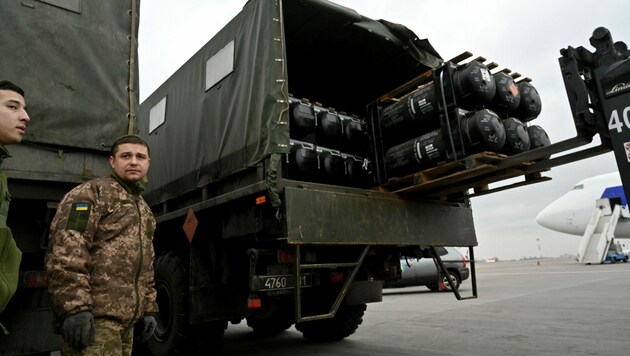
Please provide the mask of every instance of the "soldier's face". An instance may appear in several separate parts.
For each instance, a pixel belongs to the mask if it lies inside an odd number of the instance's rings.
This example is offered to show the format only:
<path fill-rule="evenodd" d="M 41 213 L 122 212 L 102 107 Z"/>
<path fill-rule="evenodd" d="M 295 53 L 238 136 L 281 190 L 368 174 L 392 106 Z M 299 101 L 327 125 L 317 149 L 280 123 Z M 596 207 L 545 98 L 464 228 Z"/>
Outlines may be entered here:
<path fill-rule="evenodd" d="M 128 182 L 135 183 L 144 178 L 149 168 L 150 160 L 147 147 L 141 144 L 125 143 L 119 145 L 114 157 L 110 156 L 109 161 L 114 170 L 119 177 Z"/>
<path fill-rule="evenodd" d="M 0 144 L 5 145 L 19 143 L 22 139 L 25 133 L 26 127 L 31 120 L 26 112 L 26 107 L 24 97 L 18 93 L 11 90 L 4 90 L 0 90 Z"/>

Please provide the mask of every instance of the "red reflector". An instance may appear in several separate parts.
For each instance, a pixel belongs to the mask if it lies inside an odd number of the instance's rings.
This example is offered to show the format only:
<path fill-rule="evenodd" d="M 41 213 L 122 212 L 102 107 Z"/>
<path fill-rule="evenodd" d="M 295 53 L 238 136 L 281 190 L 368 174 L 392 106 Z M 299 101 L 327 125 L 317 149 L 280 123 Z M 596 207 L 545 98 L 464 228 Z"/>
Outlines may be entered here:
<path fill-rule="evenodd" d="M 295 259 L 295 256 L 293 252 L 285 250 L 278 250 L 277 255 L 278 263 L 282 264 L 286 264 L 293 263 Z"/>
<path fill-rule="evenodd" d="M 266 196 L 259 196 L 261 197 L 257 197 L 255 201 L 256 203 L 256 205 L 264 204 L 266 201 Z"/>
<path fill-rule="evenodd" d="M 342 283 L 344 279 L 344 277 L 343 273 L 339 272 L 332 272 L 329 276 L 329 281 L 331 284 L 335 284 Z"/>
<path fill-rule="evenodd" d="M 256 309 L 261 307 L 261 299 L 257 297 L 249 297 L 248 300 L 248 308 L 251 309 Z"/>
<path fill-rule="evenodd" d="M 45 271 L 28 271 L 24 273 L 23 288 L 47 288 L 48 284 L 48 277 Z"/>

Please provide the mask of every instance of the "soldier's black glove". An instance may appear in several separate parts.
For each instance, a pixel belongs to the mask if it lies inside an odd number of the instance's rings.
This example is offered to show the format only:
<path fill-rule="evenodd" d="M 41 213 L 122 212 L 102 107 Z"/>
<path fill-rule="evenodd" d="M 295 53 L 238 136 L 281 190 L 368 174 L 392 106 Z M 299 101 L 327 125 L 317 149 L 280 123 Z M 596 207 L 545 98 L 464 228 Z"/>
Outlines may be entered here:
<path fill-rule="evenodd" d="M 152 315 L 145 315 L 143 319 L 143 328 L 141 336 L 141 342 L 145 342 L 149 340 L 153 335 L 155 331 L 157 326 L 157 322 L 154 316 Z"/>
<path fill-rule="evenodd" d="M 95 324 L 91 312 L 87 311 L 83 311 L 72 315 L 66 318 L 63 322 L 61 329 L 62 336 L 65 341 L 74 348 L 85 349 L 90 343 L 94 342 L 95 336 Z"/>

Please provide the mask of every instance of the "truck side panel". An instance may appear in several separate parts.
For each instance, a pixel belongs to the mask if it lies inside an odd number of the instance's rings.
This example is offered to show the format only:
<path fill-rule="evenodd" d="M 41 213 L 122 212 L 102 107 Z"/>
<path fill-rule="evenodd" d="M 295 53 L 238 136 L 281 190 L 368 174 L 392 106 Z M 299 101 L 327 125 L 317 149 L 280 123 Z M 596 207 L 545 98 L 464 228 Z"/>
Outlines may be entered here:
<path fill-rule="evenodd" d="M 380 245 L 378 244 L 407 245 L 477 246 L 471 207 L 461 205 L 448 205 L 404 200 L 392 194 L 347 190 L 345 192 L 285 187 L 287 236 L 290 243 L 312 244 L 322 243 L 327 244 L 342 243 Z"/>

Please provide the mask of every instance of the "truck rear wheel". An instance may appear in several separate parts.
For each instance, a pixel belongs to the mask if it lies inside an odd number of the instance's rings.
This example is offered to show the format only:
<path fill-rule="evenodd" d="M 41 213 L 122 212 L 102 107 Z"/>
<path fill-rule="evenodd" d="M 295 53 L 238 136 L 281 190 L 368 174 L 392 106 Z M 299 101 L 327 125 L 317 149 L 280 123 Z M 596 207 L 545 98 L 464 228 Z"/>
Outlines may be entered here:
<path fill-rule="evenodd" d="M 250 315 L 246 318 L 247 324 L 257 335 L 268 336 L 280 333 L 290 328 L 294 322 L 294 314 L 293 316 L 294 307 L 293 298 L 290 296 L 284 296 L 284 298 L 270 298 L 264 295 L 261 296 L 263 308 L 253 309 Z"/>
<path fill-rule="evenodd" d="M 292 320 L 286 318 L 282 316 L 277 317 L 273 316 L 266 319 L 253 318 L 247 317 L 247 325 L 252 328 L 255 333 L 259 335 L 266 336 L 277 334 L 286 330 L 290 328 L 293 324 Z"/>
<path fill-rule="evenodd" d="M 188 275 L 181 258 L 174 253 L 170 252 L 157 258 L 155 262 L 155 285 L 160 313 L 158 319 L 158 324 L 154 336 L 146 343 L 152 355 L 195 355 L 199 354 L 208 355 L 219 354 L 223 344 L 223 336 L 227 323 L 223 321 L 215 321 L 201 324 L 191 325 L 188 321 Z"/>
<path fill-rule="evenodd" d="M 364 313 L 366 309 L 366 304 L 359 304 L 355 305 L 341 305 L 333 318 L 300 323 L 296 323 L 296 329 L 302 333 L 304 338 L 310 341 L 317 342 L 326 342 L 337 341 L 353 334 L 362 322 Z"/>

